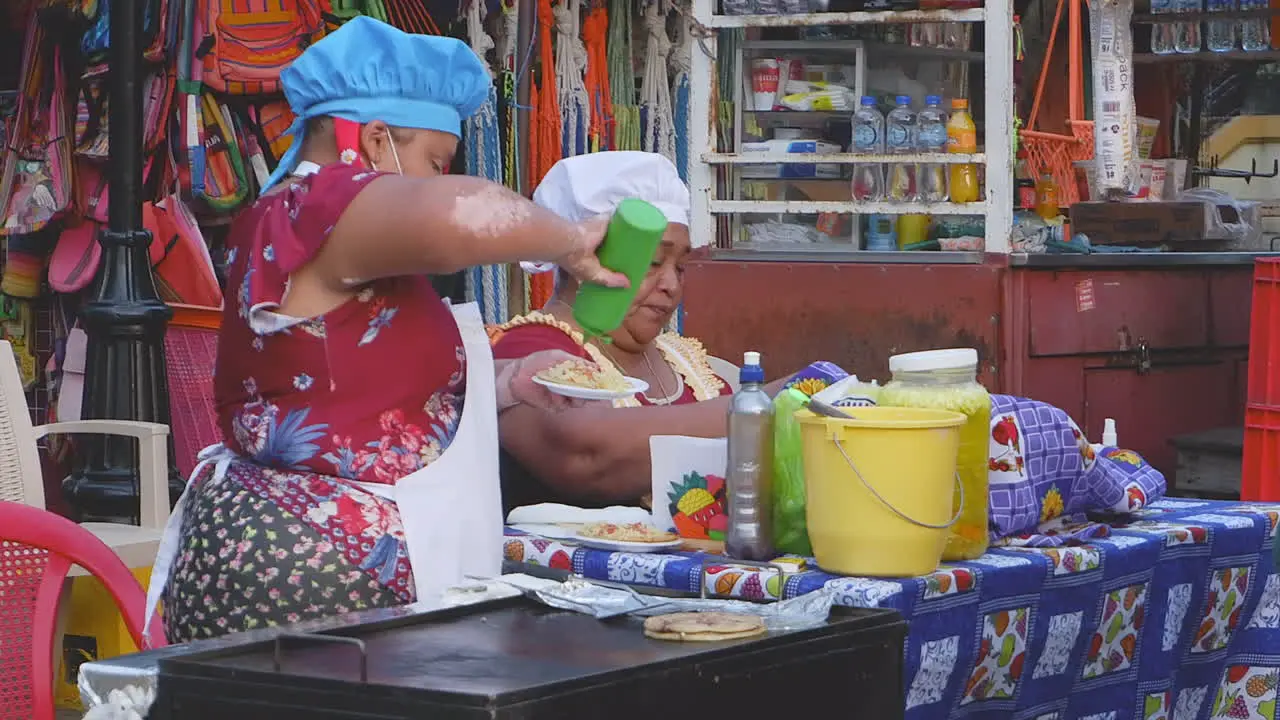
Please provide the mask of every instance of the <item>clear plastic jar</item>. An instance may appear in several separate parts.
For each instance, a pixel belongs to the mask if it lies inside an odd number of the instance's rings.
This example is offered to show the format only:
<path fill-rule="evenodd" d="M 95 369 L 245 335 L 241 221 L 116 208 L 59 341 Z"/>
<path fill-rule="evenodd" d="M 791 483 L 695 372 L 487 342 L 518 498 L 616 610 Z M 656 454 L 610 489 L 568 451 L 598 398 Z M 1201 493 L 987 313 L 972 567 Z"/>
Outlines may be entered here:
<path fill-rule="evenodd" d="M 987 551 L 989 541 L 988 518 L 988 469 L 990 421 L 990 395 L 977 380 L 978 353 L 972 349 L 947 349 L 897 355 L 888 360 L 893 379 L 881 390 L 878 401 L 879 405 L 946 410 L 964 414 L 968 419 L 961 429 L 960 445 L 957 462 L 957 475 L 963 490 L 963 507 L 959 507 L 961 497 L 958 491 L 954 500 L 960 515 L 950 531 L 942 559 L 949 561 L 975 559 Z"/>

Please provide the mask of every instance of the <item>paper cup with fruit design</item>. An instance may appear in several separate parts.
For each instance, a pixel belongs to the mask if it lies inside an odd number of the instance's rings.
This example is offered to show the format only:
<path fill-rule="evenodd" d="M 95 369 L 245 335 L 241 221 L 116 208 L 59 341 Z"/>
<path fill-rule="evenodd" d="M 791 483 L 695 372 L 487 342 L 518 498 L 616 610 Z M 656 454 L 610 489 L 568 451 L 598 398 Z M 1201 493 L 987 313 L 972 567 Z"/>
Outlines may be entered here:
<path fill-rule="evenodd" d="M 692 539 L 723 540 L 726 524 L 724 479 L 727 463 L 727 444 L 725 438 L 709 439 L 680 436 L 652 436 L 650 440 L 652 475 L 653 521 L 656 526 L 674 531 L 682 537 Z"/>

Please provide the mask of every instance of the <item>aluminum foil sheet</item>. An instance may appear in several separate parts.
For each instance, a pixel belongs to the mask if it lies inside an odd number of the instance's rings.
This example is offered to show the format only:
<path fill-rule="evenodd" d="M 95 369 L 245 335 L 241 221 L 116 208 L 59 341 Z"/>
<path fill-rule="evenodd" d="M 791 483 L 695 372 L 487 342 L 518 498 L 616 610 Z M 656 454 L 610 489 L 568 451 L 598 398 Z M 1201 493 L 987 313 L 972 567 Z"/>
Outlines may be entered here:
<path fill-rule="evenodd" d="M 583 613 L 602 619 L 627 614 L 631 614 L 644 617 L 677 612 L 701 612 L 716 611 L 759 616 L 770 631 L 799 630 L 819 625 L 827 622 L 834 599 L 829 592 L 821 591 L 774 603 L 762 604 L 734 600 L 673 598 L 644 595 L 627 588 L 606 586 L 578 578 L 573 579 L 532 591 L 531 596 L 552 607 Z"/>

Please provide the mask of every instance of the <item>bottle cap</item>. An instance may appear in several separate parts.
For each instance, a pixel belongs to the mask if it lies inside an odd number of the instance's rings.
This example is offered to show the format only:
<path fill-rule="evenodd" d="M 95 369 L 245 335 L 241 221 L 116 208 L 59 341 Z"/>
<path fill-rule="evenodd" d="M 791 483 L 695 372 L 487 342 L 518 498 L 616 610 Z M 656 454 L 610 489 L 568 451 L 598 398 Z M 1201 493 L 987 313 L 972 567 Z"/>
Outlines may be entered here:
<path fill-rule="evenodd" d="M 862 96 L 860 102 L 861 106 L 875 106 L 877 102 L 876 98 L 872 96 Z"/>
<path fill-rule="evenodd" d="M 973 348 L 957 348 L 926 351 L 894 355 L 889 358 L 889 368 L 891 372 L 925 372 L 941 370 L 976 369 L 978 362 L 978 352 Z"/>
<path fill-rule="evenodd" d="M 937 105 L 941 104 L 941 97 L 938 95 L 928 95 L 925 99 L 926 105 Z"/>
<path fill-rule="evenodd" d="M 904 95 L 899 95 L 895 97 L 897 105 L 911 105 L 911 97 Z"/>
<path fill-rule="evenodd" d="M 953 109 L 967 109 L 969 105 L 968 100 L 963 98 L 956 98 L 951 101 L 951 105 Z"/>
<path fill-rule="evenodd" d="M 760 353 L 753 351 L 744 352 L 744 366 L 760 366 Z"/>

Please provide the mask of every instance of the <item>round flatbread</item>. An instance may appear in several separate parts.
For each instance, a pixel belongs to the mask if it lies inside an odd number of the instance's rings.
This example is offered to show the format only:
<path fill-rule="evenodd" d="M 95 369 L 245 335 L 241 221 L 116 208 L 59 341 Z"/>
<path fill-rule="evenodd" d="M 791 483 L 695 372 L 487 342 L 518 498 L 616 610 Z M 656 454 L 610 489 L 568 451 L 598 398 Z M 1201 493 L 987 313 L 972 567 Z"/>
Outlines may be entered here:
<path fill-rule="evenodd" d="M 645 636 L 658 640 L 692 642 L 715 642 L 752 637 L 765 634 L 766 629 L 762 619 L 756 616 L 719 612 L 681 612 L 646 618 L 643 627 Z"/>

